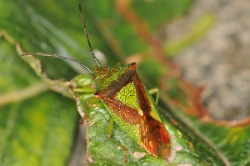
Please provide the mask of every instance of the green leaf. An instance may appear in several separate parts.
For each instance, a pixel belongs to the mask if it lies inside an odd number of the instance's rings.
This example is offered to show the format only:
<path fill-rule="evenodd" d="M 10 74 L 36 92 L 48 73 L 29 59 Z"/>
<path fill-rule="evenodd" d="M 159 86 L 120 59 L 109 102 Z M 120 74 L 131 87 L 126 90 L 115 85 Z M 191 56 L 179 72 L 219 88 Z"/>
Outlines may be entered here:
<path fill-rule="evenodd" d="M 0 70 L 0 125 L 0 165 L 28 165 L 65 165 L 67 162 L 70 154 L 73 141 L 76 124 L 76 118 L 77 114 L 75 110 L 75 104 L 73 101 L 53 92 L 49 91 L 49 84 L 37 77 L 35 73 L 22 59 L 17 53 L 13 37 L 21 41 L 27 40 L 24 34 L 25 30 L 19 31 L 25 17 L 24 13 L 20 13 L 18 12 L 21 7 L 14 3 L 9 1 L 8 2 L 0 1 L 1 14 L 0 33 L 0 57 L 1 61 Z M 12 20 L 7 18 L 12 15 Z M 7 32 L 13 36 L 8 36 Z M 13 20 L 15 14 L 16 16 Z"/>
<path fill-rule="evenodd" d="M 0 165 L 66 165 L 71 153 L 71 148 L 74 143 L 74 133 L 77 122 L 77 113 L 74 101 L 68 99 L 47 89 L 52 89 L 63 93 L 67 96 L 65 80 L 70 80 L 80 72 L 87 72 L 80 67 L 62 60 L 44 57 L 36 57 L 41 61 L 43 74 L 39 72 L 40 67 L 36 66 L 32 69 L 17 55 L 15 43 L 20 43 L 22 48 L 25 52 L 36 51 L 55 53 L 65 56 L 73 57 L 92 68 L 96 64 L 91 57 L 83 32 L 78 9 L 78 2 L 66 1 L 57 2 L 48 0 L 42 1 L 27 0 L 20 2 L 0 0 L 0 35 L 9 34 L 7 36 L 0 38 L 0 75 L 0 100 Z M 222 127 L 212 123 L 203 123 L 199 119 L 184 113 L 185 107 L 190 100 L 185 94 L 183 88 L 178 86 L 179 80 L 175 78 L 163 83 L 175 87 L 169 91 L 161 91 L 161 105 L 166 126 L 171 126 L 169 130 L 175 134 L 181 133 L 181 137 L 176 140 L 177 149 L 183 147 L 183 153 L 176 153 L 175 163 L 189 163 L 198 164 L 195 162 L 207 161 L 201 164 L 222 165 L 226 164 L 237 165 L 249 165 L 250 131 L 249 126 L 235 127 Z M 111 68 L 118 62 L 127 62 L 131 55 L 138 55 L 140 64 L 138 72 L 144 83 L 150 87 L 163 87 L 158 82 L 171 67 L 166 68 L 154 53 L 154 49 L 151 44 L 138 34 L 136 26 L 124 18 L 116 6 L 118 1 L 102 1 L 92 0 L 82 2 L 84 14 L 92 46 L 105 54 L 101 61 L 102 65 L 106 65 L 106 61 Z M 192 1 L 186 0 L 177 1 L 171 0 L 161 0 L 159 1 L 132 1 L 131 8 L 144 23 L 142 27 L 147 27 L 153 35 L 165 24 L 176 17 L 181 17 L 189 8 Z M 105 137 L 106 126 L 109 116 L 102 107 L 97 105 L 90 110 L 97 115 L 92 117 L 95 122 L 91 127 L 89 135 L 91 156 L 95 159 L 93 165 L 123 164 L 124 151 L 119 149 L 117 145 Z M 179 41 L 175 42 L 166 49 L 174 54 L 194 43 L 197 39 L 201 39 L 204 34 L 213 22 L 214 18 L 209 16 L 195 24 L 196 33 L 191 32 L 185 37 Z M 146 152 L 127 137 L 116 125 L 115 125 L 114 138 L 129 147 L 132 156 L 134 151 Z M 161 162 L 146 153 L 146 157 L 137 160 L 130 156 L 130 164 L 147 165 L 151 162 Z M 175 105 L 177 101 L 185 106 Z M 51 81 L 64 78 L 57 82 Z M 35 58 L 31 63 L 37 63 Z M 171 102 L 172 98 L 176 102 Z"/>
<path fill-rule="evenodd" d="M 53 92 L 48 92 L 48 85 L 47 85 L 36 77 L 33 71 L 26 65 L 15 51 L 15 48 L 6 41 L 2 39 L 0 40 L 1 58 L 1 77 L 0 85 L 1 93 L 0 97 L 1 101 L 0 116 L 0 140 L 1 144 L 0 153 L 0 165 L 63 165 L 65 164 L 70 153 L 75 125 L 76 113 L 73 102 Z M 29 99 L 25 100 L 29 94 Z"/>

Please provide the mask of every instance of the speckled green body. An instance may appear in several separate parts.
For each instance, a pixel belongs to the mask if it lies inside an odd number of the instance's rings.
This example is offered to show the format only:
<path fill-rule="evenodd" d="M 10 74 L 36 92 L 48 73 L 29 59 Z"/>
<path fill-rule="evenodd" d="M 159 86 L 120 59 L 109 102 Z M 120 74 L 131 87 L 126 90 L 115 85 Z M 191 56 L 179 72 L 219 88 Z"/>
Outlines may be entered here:
<path fill-rule="evenodd" d="M 130 137 L 138 144 L 142 146 L 150 153 L 155 156 L 159 156 L 167 160 L 171 150 L 171 145 L 170 138 L 161 120 L 155 104 L 151 96 L 148 91 L 145 87 L 141 82 L 137 74 L 136 69 L 136 63 L 132 63 L 121 67 L 117 67 L 110 70 L 106 67 L 96 67 L 94 71 L 97 88 L 97 92 L 95 94 L 96 97 L 100 98 L 103 103 L 117 125 L 127 132 Z"/>
<path fill-rule="evenodd" d="M 154 101 L 148 91 L 145 87 L 141 82 L 136 72 L 136 63 L 132 63 L 121 67 L 118 66 L 110 70 L 108 67 L 94 67 L 94 76 L 96 88 L 95 97 L 100 99 L 103 104 L 111 116 L 115 123 L 131 137 L 137 144 L 141 146 L 151 154 L 156 157 L 158 156 L 166 160 L 168 159 L 171 149 L 171 145 L 170 138 L 161 120 L 155 105 Z M 86 91 L 86 89 L 91 89 L 92 83 L 85 81 L 76 81 L 78 85 L 73 85 L 74 89 L 74 92 Z M 85 105 L 85 103 L 79 103 L 79 104 Z"/>

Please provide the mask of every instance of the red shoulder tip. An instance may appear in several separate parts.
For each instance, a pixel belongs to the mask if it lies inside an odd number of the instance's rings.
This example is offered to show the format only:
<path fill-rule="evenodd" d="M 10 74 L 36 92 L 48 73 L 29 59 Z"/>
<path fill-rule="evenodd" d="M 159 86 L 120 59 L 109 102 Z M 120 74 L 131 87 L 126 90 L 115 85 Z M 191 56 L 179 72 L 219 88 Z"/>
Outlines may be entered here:
<path fill-rule="evenodd" d="M 135 68 L 136 70 L 137 66 L 136 62 L 132 62 L 130 65 L 134 70 Z"/>

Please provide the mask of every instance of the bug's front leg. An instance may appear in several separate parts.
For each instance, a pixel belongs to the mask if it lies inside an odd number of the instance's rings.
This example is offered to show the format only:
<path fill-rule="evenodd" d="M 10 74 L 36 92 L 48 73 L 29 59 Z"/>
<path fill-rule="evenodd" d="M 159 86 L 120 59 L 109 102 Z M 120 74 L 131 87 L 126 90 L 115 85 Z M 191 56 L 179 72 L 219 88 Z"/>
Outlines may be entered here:
<path fill-rule="evenodd" d="M 80 75 L 76 77 L 72 80 L 70 82 L 69 88 L 71 93 L 73 97 L 76 101 L 77 107 L 79 113 L 83 119 L 83 120 L 87 120 L 89 116 L 89 111 L 90 107 L 94 106 L 99 103 L 100 103 L 100 99 L 94 97 L 94 93 L 96 92 L 95 83 L 92 75 L 86 74 L 88 75 Z"/>
<path fill-rule="evenodd" d="M 149 92 L 151 95 L 156 94 L 156 98 L 155 101 L 156 105 L 158 105 L 159 97 L 159 89 L 157 88 L 153 88 L 149 90 Z"/>

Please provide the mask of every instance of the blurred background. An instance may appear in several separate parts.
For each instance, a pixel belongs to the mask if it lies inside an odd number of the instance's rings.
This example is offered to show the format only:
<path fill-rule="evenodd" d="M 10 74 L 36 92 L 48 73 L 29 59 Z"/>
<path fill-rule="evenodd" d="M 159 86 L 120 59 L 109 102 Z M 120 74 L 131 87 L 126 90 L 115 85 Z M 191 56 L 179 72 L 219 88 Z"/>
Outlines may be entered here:
<path fill-rule="evenodd" d="M 194 129 L 208 139 L 225 157 L 227 162 L 233 165 L 249 165 L 249 155 L 250 141 L 249 137 L 250 93 L 250 20 L 250 7 L 248 0 L 212 0 L 208 1 L 202 0 L 156 0 L 111 0 L 105 1 L 91 0 L 73 1 L 25 0 L 21 2 L 0 0 L 0 117 L 0 165 L 85 165 L 85 125 L 79 125 L 80 117 L 76 110 L 75 102 L 71 99 L 52 91 L 46 86 L 42 77 L 36 75 L 34 71 L 21 59 L 16 50 L 16 44 L 19 43 L 24 52 L 42 52 L 55 53 L 77 59 L 91 68 L 96 65 L 91 56 L 83 31 L 78 4 L 81 3 L 91 43 L 103 66 L 108 65 L 112 67 L 118 62 L 125 64 L 134 61 L 138 63 L 138 72 L 147 86 L 152 87 L 158 87 L 161 91 L 162 107 L 167 104 L 171 109 L 174 117 L 183 122 L 188 121 L 189 128 Z M 68 81 L 80 73 L 88 73 L 83 69 L 75 64 L 58 59 L 43 57 L 38 57 L 42 65 L 42 69 L 48 78 L 55 80 Z M 174 110 L 182 110 L 180 113 Z"/>

